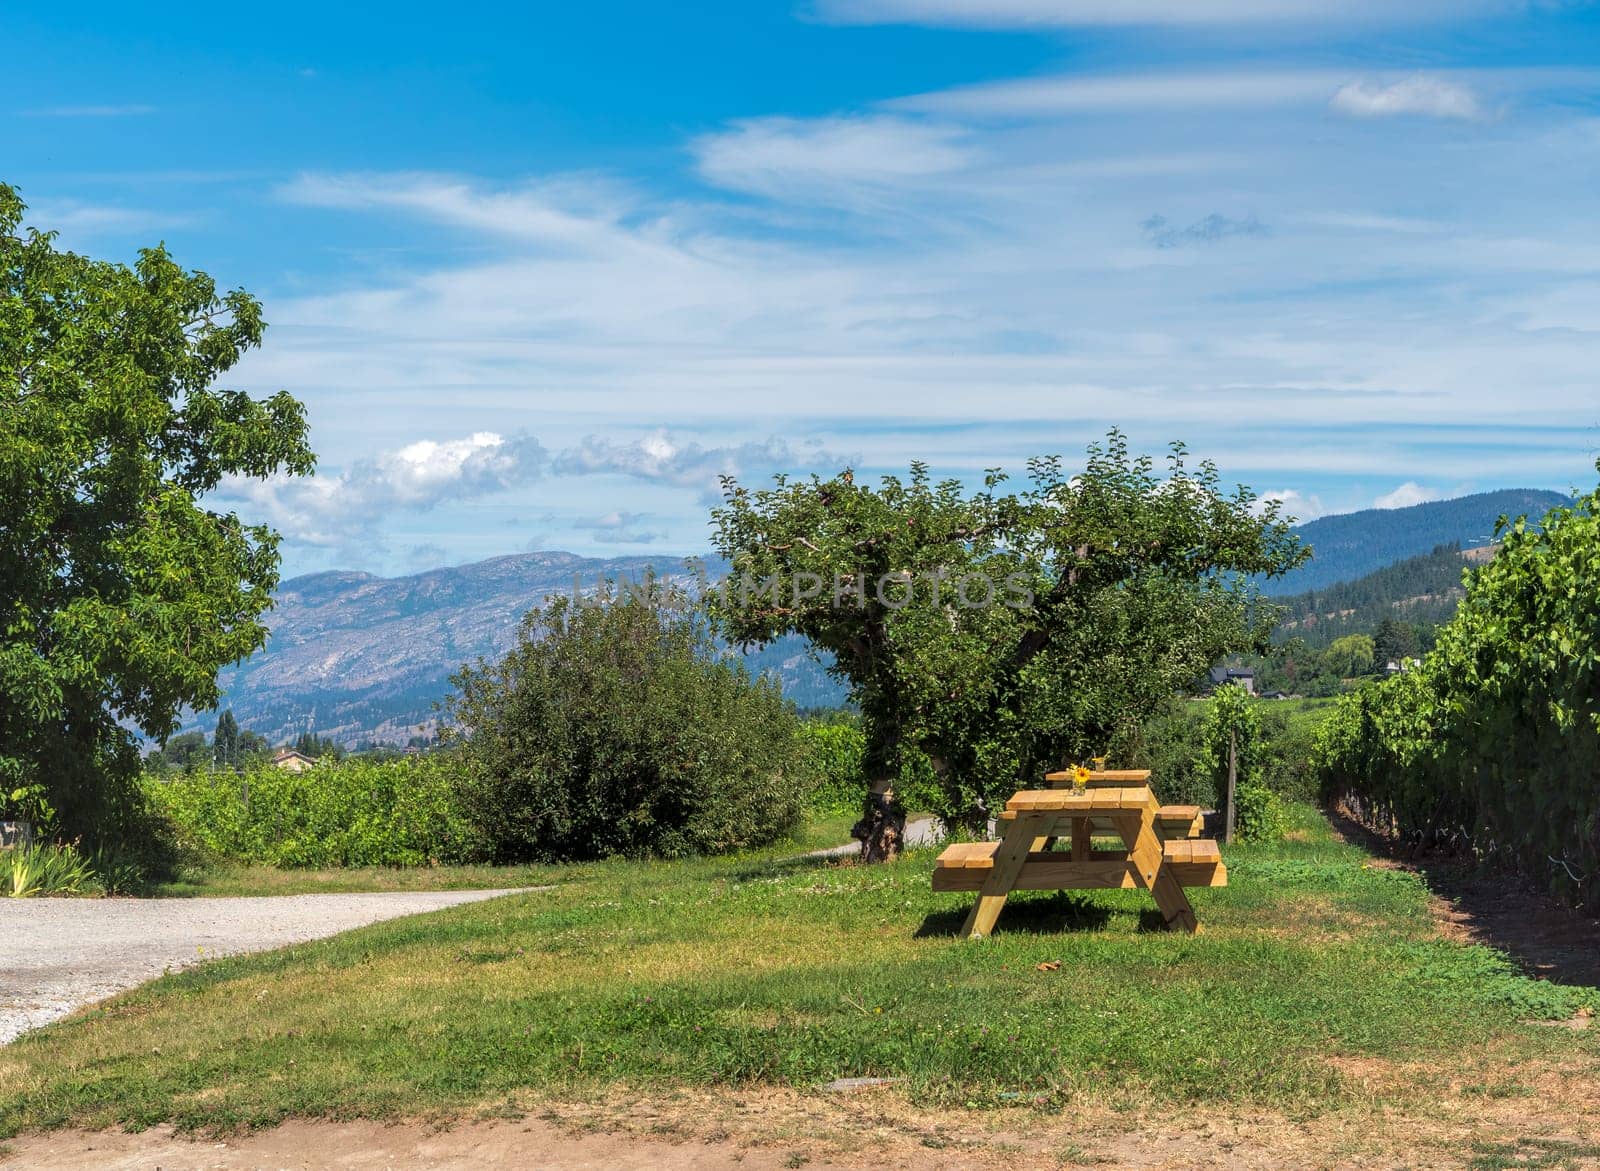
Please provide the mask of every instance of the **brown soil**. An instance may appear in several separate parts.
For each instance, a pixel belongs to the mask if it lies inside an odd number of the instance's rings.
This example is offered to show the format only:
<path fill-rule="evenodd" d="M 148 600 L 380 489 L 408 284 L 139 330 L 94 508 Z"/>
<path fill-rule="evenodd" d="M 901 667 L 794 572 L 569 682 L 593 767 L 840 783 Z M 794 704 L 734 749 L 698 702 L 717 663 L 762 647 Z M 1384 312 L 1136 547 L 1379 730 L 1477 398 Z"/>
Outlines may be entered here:
<path fill-rule="evenodd" d="M 1120 1112 L 1099 1108 L 1050 1114 L 1027 1110 L 932 1113 L 914 1110 L 887 1089 L 826 1098 L 786 1091 L 681 1093 L 670 1097 L 542 1106 L 523 1118 L 499 1117 L 457 1124 L 291 1121 L 271 1130 L 224 1139 L 180 1137 L 164 1126 L 137 1134 L 64 1131 L 18 1138 L 0 1148 L 0 1168 L 19 1171 L 135 1171 L 298 1169 L 458 1171 L 481 1168 L 541 1168 L 553 1171 L 684 1171 L 690 1169 L 757 1171 L 801 1167 L 855 1169 L 1103 1168 L 1460 1168 L 1489 1152 L 1524 1158 L 1558 1152 L 1561 1166 L 1600 1168 L 1600 1080 L 1594 1067 L 1518 1071 L 1534 1092 L 1511 1099 L 1486 1098 L 1468 1085 L 1431 1102 L 1425 1115 L 1374 1107 L 1297 1120 L 1268 1112 L 1202 1108 Z M 1341 1068 L 1347 1075 L 1388 1083 L 1409 1073 L 1393 1067 Z"/>

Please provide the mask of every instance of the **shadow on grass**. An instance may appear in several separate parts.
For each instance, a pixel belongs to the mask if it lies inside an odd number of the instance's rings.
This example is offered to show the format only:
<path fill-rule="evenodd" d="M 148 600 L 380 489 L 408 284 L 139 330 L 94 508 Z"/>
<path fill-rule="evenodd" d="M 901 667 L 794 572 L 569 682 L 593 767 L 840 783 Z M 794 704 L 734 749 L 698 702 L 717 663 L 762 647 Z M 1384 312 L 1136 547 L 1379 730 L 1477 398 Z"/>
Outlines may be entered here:
<path fill-rule="evenodd" d="M 1544 893 L 1523 877 L 1480 865 L 1458 855 L 1432 851 L 1417 852 L 1375 833 L 1340 809 L 1328 809 L 1327 816 L 1338 833 L 1375 856 L 1419 873 L 1442 904 L 1436 908 L 1436 918 L 1447 937 L 1486 944 L 1510 956 L 1531 976 L 1559 984 L 1587 987 L 1600 986 L 1600 920 L 1588 917 Z"/>
<path fill-rule="evenodd" d="M 1115 912 L 1080 895 L 1058 892 L 1048 898 L 1010 898 L 1000 916 L 992 934 L 1050 934 L 1103 930 Z M 915 933 L 916 938 L 953 937 L 958 935 L 970 908 L 970 903 L 957 909 L 930 913 Z M 1154 919 L 1158 928 L 1162 922 L 1157 913 Z"/>

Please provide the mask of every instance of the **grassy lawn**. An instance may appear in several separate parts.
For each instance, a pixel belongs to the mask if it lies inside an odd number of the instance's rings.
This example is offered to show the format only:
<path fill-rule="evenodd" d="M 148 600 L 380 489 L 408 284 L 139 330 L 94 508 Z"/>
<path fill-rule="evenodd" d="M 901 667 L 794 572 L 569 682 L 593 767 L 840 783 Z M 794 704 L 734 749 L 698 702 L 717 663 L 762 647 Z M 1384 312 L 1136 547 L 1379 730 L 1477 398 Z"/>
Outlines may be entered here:
<path fill-rule="evenodd" d="M 536 1097 L 586 1096 L 612 1088 L 776 1084 L 804 1088 L 844 1076 L 899 1076 L 912 1103 L 943 1106 L 1202 1103 L 1307 1115 L 1396 1093 L 1414 1104 L 1442 1094 L 1523 1095 L 1519 1070 L 1550 1061 L 1594 1065 L 1600 1034 L 1531 1025 L 1595 1002 L 1595 993 L 1524 979 L 1498 953 L 1437 936 L 1419 877 L 1374 865 L 1358 847 L 1336 841 L 1316 812 L 1302 808 L 1289 842 L 1230 850 L 1231 887 L 1191 892 L 1205 930 L 1196 937 L 1165 933 L 1139 892 L 1016 895 L 988 941 L 953 939 L 971 897 L 930 892 L 931 850 L 876 868 L 785 858 L 779 849 L 728 859 L 673 863 L 611 863 L 570 869 L 556 889 L 374 926 L 332 939 L 177 973 L 0 1050 L 0 1134 L 59 1124 L 212 1127 L 270 1124 L 291 1115 L 378 1117 L 479 1111 Z"/>

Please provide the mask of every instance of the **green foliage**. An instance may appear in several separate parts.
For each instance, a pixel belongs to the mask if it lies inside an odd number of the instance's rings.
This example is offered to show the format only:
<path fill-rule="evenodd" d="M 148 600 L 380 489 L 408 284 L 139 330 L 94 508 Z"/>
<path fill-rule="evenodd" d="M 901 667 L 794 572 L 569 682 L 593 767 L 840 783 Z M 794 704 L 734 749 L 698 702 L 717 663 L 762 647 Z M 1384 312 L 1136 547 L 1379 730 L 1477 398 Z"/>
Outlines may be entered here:
<path fill-rule="evenodd" d="M 93 889 L 95 884 L 93 870 L 74 846 L 66 844 L 36 843 L 0 852 L 0 892 L 11 898 L 77 894 Z"/>
<path fill-rule="evenodd" d="M 1263 783 L 1251 782 L 1237 785 L 1235 797 L 1235 831 L 1237 840 L 1249 842 L 1267 842 L 1279 840 L 1286 832 L 1287 822 L 1282 799 Z"/>
<path fill-rule="evenodd" d="M 338 760 L 344 757 L 344 749 L 331 738 L 323 737 L 310 730 L 298 734 L 293 744 L 294 750 L 314 759 L 320 759 L 326 756 Z"/>
<path fill-rule="evenodd" d="M 1242 685 L 1229 684 L 1216 689 L 1210 701 L 1202 734 L 1201 770 L 1211 778 L 1218 809 L 1225 798 L 1231 748 L 1236 764 L 1236 786 L 1259 783 L 1266 755 L 1256 703 Z"/>
<path fill-rule="evenodd" d="M 1363 634 L 1354 634 L 1341 637 L 1331 642 L 1324 653 L 1324 660 L 1330 670 L 1341 678 L 1362 675 L 1370 671 L 1374 665 L 1375 645 L 1373 637 Z"/>
<path fill-rule="evenodd" d="M 1416 841 L 1456 843 L 1546 877 L 1554 890 L 1593 906 L 1600 895 L 1600 668 L 1600 496 L 1600 489 L 1567 508 L 1554 509 L 1537 529 L 1520 519 L 1502 526 L 1503 546 L 1495 559 L 1466 577 L 1466 597 L 1420 668 L 1345 698 L 1319 737 L 1316 758 L 1323 789 L 1330 798 L 1342 798 L 1378 825 Z"/>
<path fill-rule="evenodd" d="M 905 786 L 926 785 L 932 810 L 956 823 L 976 824 L 1021 782 L 1063 762 L 1122 752 L 1137 738 L 1139 725 L 1227 651 L 1264 644 L 1273 617 L 1241 575 L 1281 573 L 1304 558 L 1273 504 L 1256 516 L 1251 492 L 1224 494 L 1211 464 L 1191 473 L 1177 444 L 1161 475 L 1149 458 L 1133 458 L 1119 432 L 1093 448 L 1083 469 L 1070 473 L 1058 458 L 1032 460 L 1028 488 L 1010 495 L 998 491 L 1005 477 L 992 471 L 982 491 L 969 496 L 958 481 L 932 482 L 926 465 L 914 464 L 908 481 L 886 476 L 878 489 L 857 482 L 849 470 L 827 480 L 778 478 L 773 487 L 756 491 L 726 480 L 724 505 L 714 511 L 715 545 L 731 562 L 732 576 L 714 606 L 723 629 L 737 643 L 767 643 L 796 632 L 830 654 L 863 719 L 866 777 L 895 783 L 903 802 L 912 799 Z"/>
<path fill-rule="evenodd" d="M 180 848 L 202 857 L 288 867 L 408 866 L 473 861 L 485 849 L 459 798 L 465 766 L 456 754 L 436 753 L 387 762 L 353 759 L 295 773 L 263 763 L 244 771 L 190 772 L 168 776 L 148 775 L 143 786 L 151 801 L 169 820 Z"/>
<path fill-rule="evenodd" d="M 466 790 L 468 807 L 496 861 L 714 853 L 775 840 L 799 824 L 812 785 L 807 756 L 796 734 L 798 722 L 773 681 L 755 678 L 720 654 L 702 618 L 681 593 L 650 580 L 616 595 L 577 605 L 565 596 L 525 617 L 517 645 L 502 663 L 463 670 L 449 708 L 471 767 Z"/>
<path fill-rule="evenodd" d="M 133 729 L 158 739 L 172 732 L 181 708 L 209 709 L 217 701 L 216 670 L 261 647 L 278 564 L 276 534 L 200 502 L 228 477 L 310 472 L 312 464 L 302 406 L 286 393 L 261 401 L 211 385 L 262 339 L 259 303 L 241 291 L 220 294 L 206 274 L 182 270 L 162 249 L 143 250 L 132 268 L 55 250 L 52 235 L 20 228 L 24 207 L 12 188 L 0 185 L 0 545 L 0 789 L 43 783 L 65 831 L 103 837 L 131 798 L 138 770 Z"/>
<path fill-rule="evenodd" d="M 809 803 L 813 811 L 824 814 L 853 816 L 859 812 L 864 784 L 865 737 L 859 727 L 841 722 L 806 721 L 799 726 L 798 734 L 808 756 L 817 782 Z"/>

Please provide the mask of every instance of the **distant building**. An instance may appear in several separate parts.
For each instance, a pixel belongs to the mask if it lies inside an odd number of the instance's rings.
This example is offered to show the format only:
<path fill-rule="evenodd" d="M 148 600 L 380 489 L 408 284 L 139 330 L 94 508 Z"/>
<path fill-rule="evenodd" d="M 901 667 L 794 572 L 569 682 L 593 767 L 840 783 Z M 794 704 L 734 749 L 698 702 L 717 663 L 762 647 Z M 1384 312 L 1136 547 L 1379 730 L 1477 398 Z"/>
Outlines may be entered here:
<path fill-rule="evenodd" d="M 281 748 L 276 751 L 272 758 L 272 762 L 275 767 L 293 772 L 303 772 L 317 765 L 316 759 L 308 756 L 292 748 Z"/>
<path fill-rule="evenodd" d="M 1229 668 L 1220 666 L 1209 669 L 1205 690 L 1209 692 L 1230 683 L 1240 685 L 1251 695 L 1256 695 L 1254 670 L 1247 668 Z"/>

